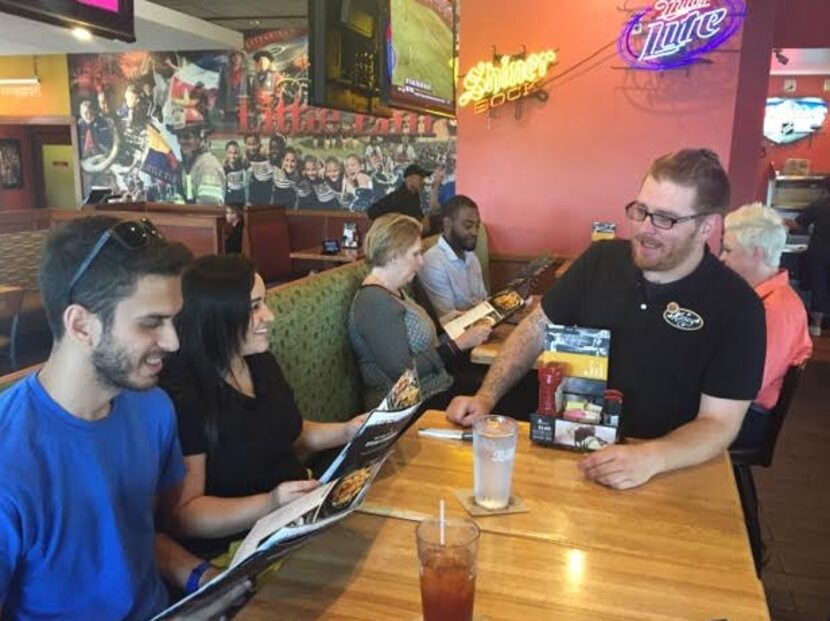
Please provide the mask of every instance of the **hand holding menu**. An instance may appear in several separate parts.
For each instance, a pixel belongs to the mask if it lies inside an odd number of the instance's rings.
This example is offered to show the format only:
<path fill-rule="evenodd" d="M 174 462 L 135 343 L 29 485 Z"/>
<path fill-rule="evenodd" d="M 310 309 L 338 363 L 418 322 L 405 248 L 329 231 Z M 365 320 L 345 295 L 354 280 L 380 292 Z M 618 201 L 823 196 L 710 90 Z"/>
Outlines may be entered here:
<path fill-rule="evenodd" d="M 380 405 L 370 413 L 363 425 L 348 444 L 340 452 L 319 480 L 324 483 L 347 474 L 356 468 L 364 467 L 384 458 L 401 433 L 406 429 L 412 416 L 421 403 L 419 383 L 414 369 L 409 369 L 402 374 Z"/>
<path fill-rule="evenodd" d="M 515 289 L 509 288 L 503 290 L 477 305 L 460 316 L 446 323 L 443 327 L 449 337 L 455 339 L 472 326 L 480 322 L 486 322 L 493 327 L 523 307 L 524 301 L 521 295 Z"/>

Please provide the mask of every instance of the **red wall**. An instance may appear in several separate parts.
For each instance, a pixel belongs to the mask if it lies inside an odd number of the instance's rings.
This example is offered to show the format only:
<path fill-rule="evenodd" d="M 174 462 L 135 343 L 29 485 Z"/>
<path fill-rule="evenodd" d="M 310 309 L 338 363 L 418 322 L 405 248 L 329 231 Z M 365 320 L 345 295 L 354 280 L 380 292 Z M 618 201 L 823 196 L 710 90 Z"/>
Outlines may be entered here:
<path fill-rule="evenodd" d="M 774 38 L 774 46 L 784 48 L 823 48 L 830 47 L 830 31 L 828 27 L 830 23 L 830 2 L 826 0 L 777 0 L 777 15 Z"/>
<path fill-rule="evenodd" d="M 662 73 L 627 70 L 616 54 L 615 41 L 628 15 L 616 8 L 622 3 L 605 0 L 562 2 L 479 0 L 464 3 L 461 13 L 461 76 L 476 62 L 491 58 L 493 44 L 503 53 L 557 48 L 560 60 L 549 75 L 558 74 L 599 51 L 599 55 L 548 87 L 550 97 L 546 104 L 533 100 L 524 103 L 522 117 L 516 120 L 512 106 L 502 107 L 494 118 L 474 114 L 470 108 L 461 109 L 459 117 L 458 162 L 458 189 L 478 201 L 495 253 L 525 253 L 547 250 L 575 255 L 588 245 L 592 220 L 615 220 L 622 235 L 628 234 L 622 206 L 636 195 L 645 169 L 656 156 L 682 147 L 707 147 L 717 152 L 728 167 L 737 85 L 738 53 L 715 53 L 713 63 Z M 726 47 L 738 48 L 739 35 Z"/>
<path fill-rule="evenodd" d="M 826 119 L 823 127 L 819 132 L 799 141 L 785 145 L 779 145 L 765 140 L 766 150 L 765 166 L 771 162 L 778 171 L 782 168 L 785 159 L 790 158 L 811 159 L 811 171 L 815 173 L 830 173 L 830 119 Z M 830 92 L 823 91 L 823 81 L 830 79 L 830 74 L 821 76 L 771 76 L 769 81 L 768 96 L 773 97 L 820 97 L 826 101 L 830 100 Z M 783 82 L 786 78 L 796 80 L 797 88 L 794 93 L 783 93 Z"/>
<path fill-rule="evenodd" d="M 0 186 L 0 211 L 34 207 L 36 199 L 34 187 L 34 176 L 33 155 L 31 151 L 31 139 L 29 130 L 24 126 L 0 125 L 0 139 L 15 139 L 20 141 L 21 155 L 23 171 L 23 187 L 19 189 L 5 189 Z"/>

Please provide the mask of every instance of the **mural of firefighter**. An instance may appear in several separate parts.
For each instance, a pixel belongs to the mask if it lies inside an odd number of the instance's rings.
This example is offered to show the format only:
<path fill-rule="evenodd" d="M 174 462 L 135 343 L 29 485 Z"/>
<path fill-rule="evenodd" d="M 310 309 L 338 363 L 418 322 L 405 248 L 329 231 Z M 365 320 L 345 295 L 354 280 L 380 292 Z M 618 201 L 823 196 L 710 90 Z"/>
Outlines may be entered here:
<path fill-rule="evenodd" d="M 77 117 L 80 156 L 85 195 L 94 187 L 107 187 L 126 199 L 205 204 L 278 204 L 293 209 L 341 209 L 363 211 L 402 182 L 402 171 L 412 162 L 440 173 L 435 177 L 448 184 L 454 180 L 455 146 L 455 121 L 399 111 L 391 118 L 379 118 L 311 107 L 307 103 L 308 65 L 308 37 L 304 27 L 248 33 L 243 50 L 187 52 L 134 52 L 69 56 L 71 103 Z"/>

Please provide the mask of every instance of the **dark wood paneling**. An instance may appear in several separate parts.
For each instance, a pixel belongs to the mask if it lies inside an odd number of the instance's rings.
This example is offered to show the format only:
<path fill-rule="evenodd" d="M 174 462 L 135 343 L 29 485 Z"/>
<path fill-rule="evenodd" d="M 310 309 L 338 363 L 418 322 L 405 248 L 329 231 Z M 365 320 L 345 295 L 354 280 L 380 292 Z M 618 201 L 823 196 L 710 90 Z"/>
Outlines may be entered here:
<path fill-rule="evenodd" d="M 163 213 L 153 213 L 152 220 L 156 227 L 170 240 L 183 243 L 197 256 L 222 253 L 224 249 L 224 215 L 210 215 Z M 94 214 L 109 215 L 123 219 L 136 219 L 135 211 L 110 210 L 98 209 L 93 210 L 85 209 L 76 211 L 56 210 L 51 210 L 53 223 L 58 223 L 79 217 L 83 217 Z"/>
<path fill-rule="evenodd" d="M 344 223 L 353 222 L 357 224 L 362 240 L 372 223 L 363 212 L 312 210 L 291 210 L 286 213 L 288 223 L 290 243 L 290 250 L 295 251 L 320 245 L 323 239 L 341 239 Z"/>
<path fill-rule="evenodd" d="M 94 205 L 95 209 L 99 210 L 142 211 L 163 213 L 186 214 L 224 216 L 225 208 L 221 206 L 213 205 L 204 205 L 171 203 L 149 202 L 139 201 L 137 202 L 123 202 Z"/>
<path fill-rule="evenodd" d="M 254 261 L 258 272 L 266 283 L 291 278 L 292 266 L 289 256 L 290 239 L 289 228 L 284 208 L 272 206 L 252 206 L 245 209 L 245 215 L 243 235 L 243 253 Z"/>
<path fill-rule="evenodd" d="M 490 270 L 491 288 L 494 293 L 504 287 L 516 277 L 521 269 L 525 267 L 531 260 L 536 259 L 539 255 L 527 255 L 495 254 L 490 256 Z M 544 294 L 566 270 L 568 262 L 573 260 L 569 257 L 557 257 L 551 267 L 545 270 L 534 279 L 531 289 L 532 294 Z"/>
<path fill-rule="evenodd" d="M 24 209 L 5 211 L 0 211 L 0 234 L 5 233 L 45 229 L 50 228 L 51 216 L 49 210 L 37 209 Z"/>

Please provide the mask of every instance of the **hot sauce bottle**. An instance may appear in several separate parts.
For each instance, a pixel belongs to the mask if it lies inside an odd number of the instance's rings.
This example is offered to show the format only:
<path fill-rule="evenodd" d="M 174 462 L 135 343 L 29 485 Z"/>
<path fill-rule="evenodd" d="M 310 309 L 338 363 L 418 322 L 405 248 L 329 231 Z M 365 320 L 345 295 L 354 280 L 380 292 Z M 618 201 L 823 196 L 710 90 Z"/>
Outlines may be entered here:
<path fill-rule="evenodd" d="M 564 375 L 562 365 L 557 363 L 549 362 L 539 367 L 537 372 L 539 385 L 538 414 L 544 416 L 556 416 L 558 412 L 556 400 L 556 394 Z"/>

